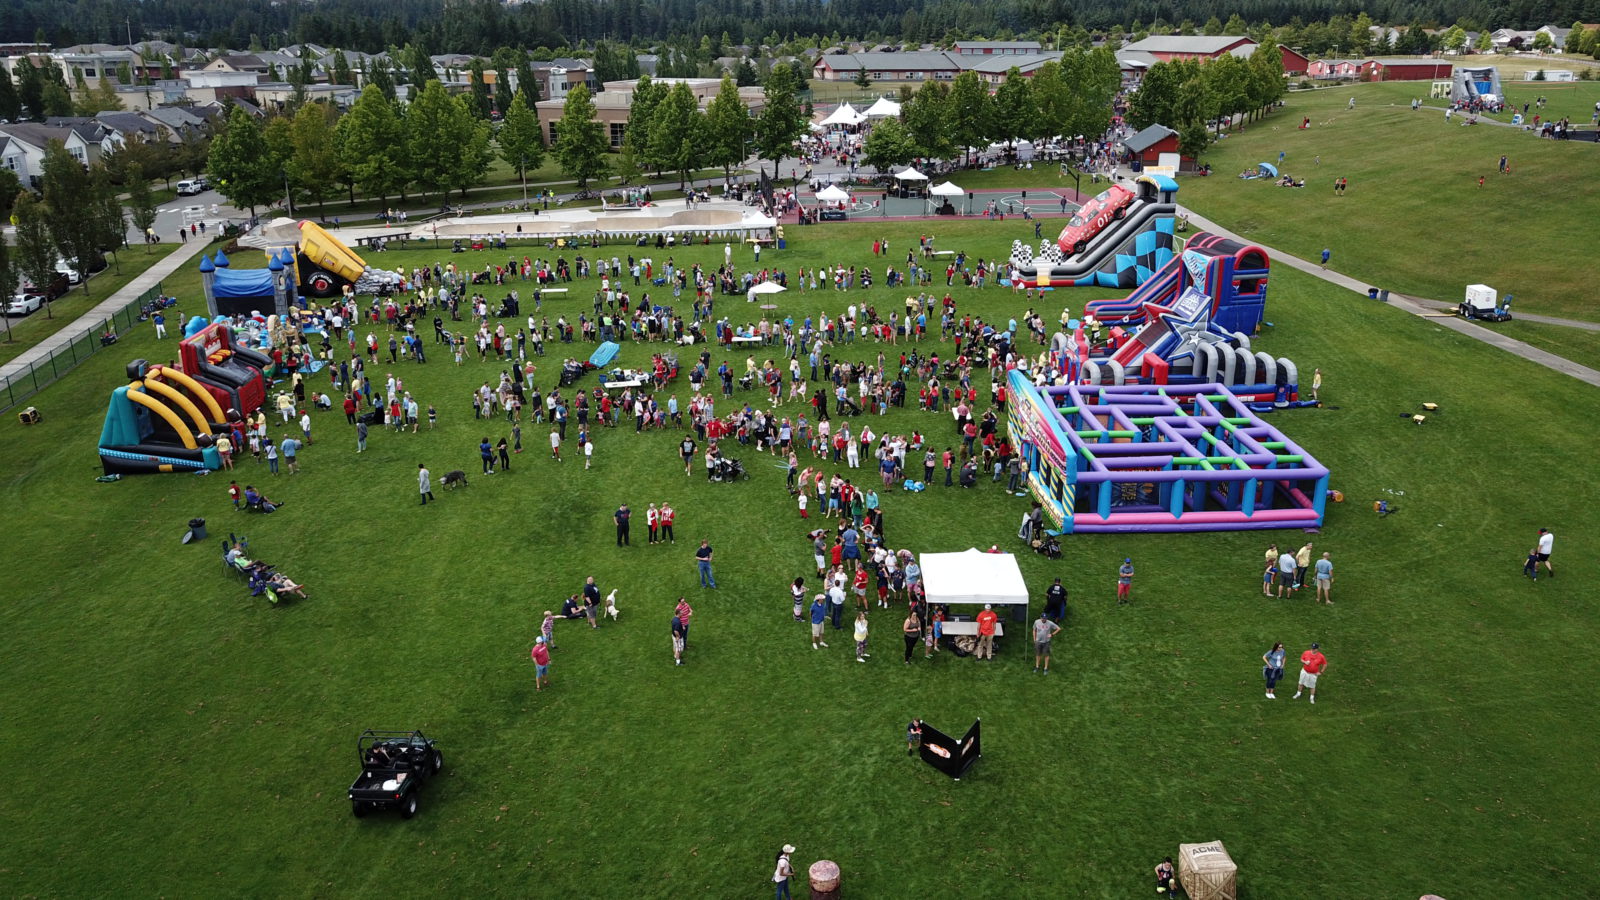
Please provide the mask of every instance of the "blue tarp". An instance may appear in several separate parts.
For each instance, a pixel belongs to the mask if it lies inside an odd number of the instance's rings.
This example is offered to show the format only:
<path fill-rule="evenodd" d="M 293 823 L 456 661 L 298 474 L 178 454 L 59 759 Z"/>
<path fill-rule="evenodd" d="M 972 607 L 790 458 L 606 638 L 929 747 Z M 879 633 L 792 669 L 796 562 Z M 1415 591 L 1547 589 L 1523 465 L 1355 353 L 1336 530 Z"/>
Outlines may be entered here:
<path fill-rule="evenodd" d="M 272 297 L 274 293 L 271 272 L 265 269 L 248 269 L 244 270 L 216 269 L 213 283 L 215 296 L 222 298 L 239 298 Z"/>
<path fill-rule="evenodd" d="M 620 350 L 619 344 L 609 341 L 601 344 L 588 361 L 596 368 L 603 368 L 614 359 Z"/>

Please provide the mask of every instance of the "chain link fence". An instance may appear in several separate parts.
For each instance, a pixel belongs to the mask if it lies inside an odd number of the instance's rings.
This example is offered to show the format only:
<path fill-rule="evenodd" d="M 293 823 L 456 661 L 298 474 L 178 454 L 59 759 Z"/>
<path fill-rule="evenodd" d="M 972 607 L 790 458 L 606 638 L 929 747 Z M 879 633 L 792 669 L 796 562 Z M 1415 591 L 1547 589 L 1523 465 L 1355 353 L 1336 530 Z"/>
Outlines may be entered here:
<path fill-rule="evenodd" d="M 162 284 L 157 285 L 54 352 L 48 358 L 31 363 L 21 371 L 0 377 L 0 414 L 10 410 L 56 381 L 92 355 L 115 344 L 117 336 L 128 334 L 144 317 L 144 309 L 164 295 Z"/>

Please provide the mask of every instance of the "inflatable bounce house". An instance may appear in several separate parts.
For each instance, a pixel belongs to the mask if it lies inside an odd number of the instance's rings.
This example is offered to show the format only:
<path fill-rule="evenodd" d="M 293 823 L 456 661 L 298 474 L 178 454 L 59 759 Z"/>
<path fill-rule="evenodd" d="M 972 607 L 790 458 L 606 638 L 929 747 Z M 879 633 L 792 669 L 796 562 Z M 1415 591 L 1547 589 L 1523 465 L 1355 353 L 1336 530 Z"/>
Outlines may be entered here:
<path fill-rule="evenodd" d="M 1453 103 L 1466 103 L 1477 100 L 1492 104 L 1505 101 L 1497 67 L 1463 67 L 1457 66 L 1453 72 L 1450 99 Z"/>
<path fill-rule="evenodd" d="M 1013 399 L 1007 414 L 1011 438 L 1029 464 L 1028 486 L 1061 532 L 1171 532 L 1320 527 L 1323 518 L 1330 472 L 1303 450 L 1256 416 L 1247 403 L 1222 384 L 1158 385 L 1152 384 L 1035 386 L 1023 371 L 1014 369 L 1008 377 Z"/>
<path fill-rule="evenodd" d="M 285 316 L 297 300 L 294 280 L 288 276 L 293 260 L 287 250 L 268 251 L 266 269 L 235 269 L 222 251 L 218 250 L 214 258 L 203 255 L 199 269 L 210 316 L 248 316 L 265 313 Z"/>
<path fill-rule="evenodd" d="M 1220 383 L 1250 402 L 1281 407 L 1298 405 L 1298 370 L 1292 361 L 1252 350 L 1251 341 L 1263 321 L 1270 262 L 1264 249 L 1201 232 L 1162 270 L 1125 298 L 1089 301 L 1085 306 L 1086 320 L 1071 322 L 1072 333 L 1057 333 L 1044 364 L 1057 381 L 1094 385 Z M 1101 327 L 1109 329 L 1102 340 Z"/>
<path fill-rule="evenodd" d="M 1079 240 L 1064 248 L 1059 240 L 1043 240 L 1037 252 L 1023 241 L 1014 241 L 1011 256 L 1018 277 L 1031 287 L 1097 286 L 1119 288 L 1136 288 L 1165 267 L 1174 256 L 1177 181 L 1165 176 L 1143 175 L 1135 180 L 1133 199 L 1125 204 L 1127 188 L 1115 185 L 1086 205 L 1068 221 L 1067 231 L 1095 226 L 1098 218 L 1084 214 L 1107 207 L 1098 232 L 1082 240 L 1084 250 L 1072 253 Z"/>
<path fill-rule="evenodd" d="M 337 296 L 348 286 L 354 293 L 382 295 L 403 287 L 403 277 L 398 273 L 373 268 L 360 256 L 317 224 L 302 220 L 298 225 L 300 237 L 293 260 L 297 285 L 301 294 L 321 298 Z"/>
<path fill-rule="evenodd" d="M 221 468 L 221 459 L 212 438 L 257 410 L 265 400 L 265 372 L 271 365 L 270 359 L 239 344 L 227 323 L 205 324 L 198 316 L 195 321 L 202 326 L 180 343 L 180 368 L 148 364 L 136 359 L 126 369 L 131 382 L 112 391 L 98 449 L 106 474 L 137 474 Z"/>

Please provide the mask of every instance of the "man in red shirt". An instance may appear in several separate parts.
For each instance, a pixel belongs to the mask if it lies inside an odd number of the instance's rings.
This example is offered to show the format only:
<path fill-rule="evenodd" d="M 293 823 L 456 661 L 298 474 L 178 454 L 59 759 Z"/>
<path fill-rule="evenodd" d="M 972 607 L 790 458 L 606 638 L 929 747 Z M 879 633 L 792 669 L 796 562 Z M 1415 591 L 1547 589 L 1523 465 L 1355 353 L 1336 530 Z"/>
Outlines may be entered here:
<path fill-rule="evenodd" d="M 531 656 L 536 665 L 536 690 L 542 691 L 549 682 L 548 671 L 550 660 L 549 649 L 542 635 L 536 638 L 536 642 L 531 652 Z"/>
<path fill-rule="evenodd" d="M 993 659 L 993 643 L 998 617 L 990 604 L 985 604 L 984 609 L 977 617 L 978 633 L 978 646 L 975 656 L 979 659 Z"/>
<path fill-rule="evenodd" d="M 1310 690 L 1310 702 L 1314 704 L 1319 675 L 1324 671 L 1327 665 L 1327 659 L 1320 651 L 1320 644 L 1314 642 L 1308 650 L 1301 655 L 1302 669 L 1299 679 L 1297 691 L 1292 699 L 1298 699 L 1303 691 Z"/>

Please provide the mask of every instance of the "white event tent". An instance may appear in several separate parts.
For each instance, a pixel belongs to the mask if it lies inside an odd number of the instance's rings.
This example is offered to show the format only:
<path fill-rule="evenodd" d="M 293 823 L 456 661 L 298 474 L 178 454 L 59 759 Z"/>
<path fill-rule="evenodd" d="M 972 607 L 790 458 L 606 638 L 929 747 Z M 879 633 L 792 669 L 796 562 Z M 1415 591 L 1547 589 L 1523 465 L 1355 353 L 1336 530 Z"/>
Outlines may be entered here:
<path fill-rule="evenodd" d="M 933 186 L 930 190 L 930 193 L 935 196 L 958 197 L 964 195 L 965 191 L 951 182 L 947 181 L 941 184 Z"/>
<path fill-rule="evenodd" d="M 908 167 L 905 171 L 895 174 L 894 179 L 901 181 L 927 181 L 929 177 L 918 171 L 913 167 Z"/>
<path fill-rule="evenodd" d="M 851 126 L 858 125 L 867 118 L 848 103 L 844 103 L 821 122 L 823 126 Z"/>
<path fill-rule="evenodd" d="M 826 187 L 815 194 L 815 198 L 821 202 L 832 203 L 841 203 L 850 200 L 850 195 L 844 190 L 835 185 L 831 184 Z"/>
<path fill-rule="evenodd" d="M 897 117 L 901 114 L 901 104 L 884 97 L 879 99 L 865 111 L 865 115 L 869 118 Z"/>
<path fill-rule="evenodd" d="M 976 605 L 991 604 L 996 607 L 1011 606 L 1013 621 L 1025 621 L 1027 616 L 1028 592 L 1015 556 L 1010 553 L 988 553 L 973 548 L 963 552 L 947 553 L 924 553 L 919 556 L 927 602 L 932 605 Z M 976 615 L 977 609 L 964 614 Z"/>

